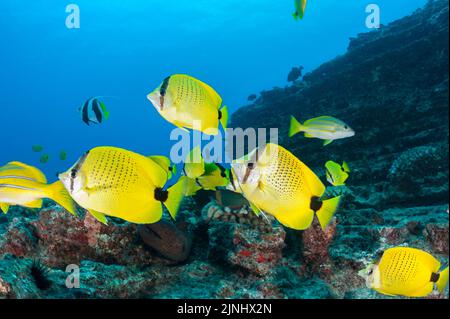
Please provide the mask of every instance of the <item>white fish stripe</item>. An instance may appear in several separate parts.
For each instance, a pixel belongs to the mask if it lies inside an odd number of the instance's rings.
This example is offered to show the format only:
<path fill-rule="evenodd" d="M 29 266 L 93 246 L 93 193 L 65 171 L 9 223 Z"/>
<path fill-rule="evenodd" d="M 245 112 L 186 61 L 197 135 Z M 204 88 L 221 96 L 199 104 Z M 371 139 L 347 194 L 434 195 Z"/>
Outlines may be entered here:
<path fill-rule="evenodd" d="M 8 184 L 0 184 L 0 188 L 11 188 L 25 190 L 35 191 L 39 191 L 41 190 L 25 187 L 16 185 Z"/>
<path fill-rule="evenodd" d="M 0 179 L 18 179 L 32 181 L 37 182 L 37 180 L 29 177 L 21 176 L 10 175 L 6 175 L 4 176 L 0 176 Z"/>

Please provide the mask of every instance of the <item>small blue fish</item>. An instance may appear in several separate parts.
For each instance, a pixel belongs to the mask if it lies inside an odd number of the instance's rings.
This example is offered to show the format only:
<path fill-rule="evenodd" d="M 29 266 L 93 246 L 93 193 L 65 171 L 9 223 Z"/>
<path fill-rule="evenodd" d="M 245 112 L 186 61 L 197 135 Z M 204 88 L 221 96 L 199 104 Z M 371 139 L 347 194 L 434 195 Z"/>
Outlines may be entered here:
<path fill-rule="evenodd" d="M 99 124 L 103 122 L 103 120 L 107 120 L 109 117 L 109 111 L 107 111 L 106 107 L 103 102 L 102 102 L 96 97 L 92 97 L 87 100 L 79 110 L 81 114 L 83 122 L 88 125 L 93 124 Z"/>

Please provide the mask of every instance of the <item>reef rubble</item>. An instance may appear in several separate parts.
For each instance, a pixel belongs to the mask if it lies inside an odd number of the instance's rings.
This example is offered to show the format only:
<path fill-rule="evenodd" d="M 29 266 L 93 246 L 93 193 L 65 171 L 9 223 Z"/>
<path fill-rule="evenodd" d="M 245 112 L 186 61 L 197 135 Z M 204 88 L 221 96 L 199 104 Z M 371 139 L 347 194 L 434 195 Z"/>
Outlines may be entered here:
<path fill-rule="evenodd" d="M 351 39 L 347 53 L 325 64 L 302 78 L 301 83 L 262 92 L 260 97 L 234 113 L 230 127 L 279 127 L 280 143 L 290 149 L 323 178 L 323 164 L 330 159 L 339 162 L 346 160 L 352 169 L 348 183 L 349 191 L 343 195 L 342 204 L 333 222 L 324 232 L 316 222 L 308 230 L 300 231 L 284 228 L 271 218 L 267 220 L 254 216 L 246 206 L 235 210 L 221 206 L 212 198 L 206 206 L 189 198 L 184 201 L 176 222 L 167 219 L 147 229 L 111 217 L 108 227 L 83 212 L 77 219 L 49 201 L 40 211 L 13 206 L 7 215 L 0 216 L 0 298 L 307 298 L 396 298 L 382 295 L 368 288 L 357 272 L 378 257 L 387 248 L 403 244 L 429 251 L 444 264 L 449 263 L 448 131 L 448 0 L 434 0 L 413 14 L 374 31 Z M 288 139 L 287 129 L 291 113 L 300 120 L 316 116 L 324 113 L 345 119 L 358 133 L 354 138 L 338 141 L 324 148 L 319 141 L 298 136 Z M 50 270 L 45 275 L 51 284 L 44 289 L 40 288 L 30 266 L 37 260 Z M 79 268 L 79 287 L 67 286 L 67 280 L 74 273 L 67 269 L 71 265 Z M 433 294 L 427 298 L 448 298 L 448 287 L 443 295 Z"/>

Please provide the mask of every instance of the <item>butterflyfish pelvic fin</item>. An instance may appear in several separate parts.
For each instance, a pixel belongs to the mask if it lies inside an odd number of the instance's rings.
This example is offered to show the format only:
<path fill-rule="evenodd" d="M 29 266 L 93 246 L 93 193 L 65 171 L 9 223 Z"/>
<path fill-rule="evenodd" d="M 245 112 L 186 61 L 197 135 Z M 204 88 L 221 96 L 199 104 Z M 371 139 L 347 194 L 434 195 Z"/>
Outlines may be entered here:
<path fill-rule="evenodd" d="M 9 209 L 9 205 L 4 203 L 0 203 L 0 207 L 1 211 L 5 214 L 7 214 Z"/>
<path fill-rule="evenodd" d="M 88 211 L 94 218 L 100 222 L 105 225 L 108 225 L 108 223 L 107 219 L 105 215 L 99 212 L 92 210 L 88 210 Z"/>

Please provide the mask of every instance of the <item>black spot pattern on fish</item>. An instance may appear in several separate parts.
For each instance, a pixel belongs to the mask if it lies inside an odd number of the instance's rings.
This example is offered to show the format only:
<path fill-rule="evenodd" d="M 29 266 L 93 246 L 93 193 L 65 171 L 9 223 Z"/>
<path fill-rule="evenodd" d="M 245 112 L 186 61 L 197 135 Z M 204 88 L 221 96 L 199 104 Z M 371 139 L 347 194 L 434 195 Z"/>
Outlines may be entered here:
<path fill-rule="evenodd" d="M 177 101 L 182 101 L 187 104 L 193 107 L 200 106 L 204 104 L 207 98 L 207 92 L 203 86 L 202 86 L 194 80 L 190 78 L 186 77 L 181 77 L 179 83 L 176 98 Z"/>
<path fill-rule="evenodd" d="M 304 182 L 305 179 L 302 170 L 300 161 L 294 157 L 282 151 L 279 151 L 277 156 L 274 156 L 267 173 L 267 182 L 275 188 L 281 200 L 292 200 L 296 198 L 299 191 L 305 187 Z"/>
<path fill-rule="evenodd" d="M 110 150 L 105 150 L 93 165 L 91 176 L 88 178 L 96 185 L 101 185 L 102 188 L 106 188 L 115 195 L 126 192 L 132 188 L 130 187 L 138 181 L 137 164 L 132 157 L 128 154 L 112 149 Z"/>
<path fill-rule="evenodd" d="M 384 274 L 384 278 L 387 285 L 404 285 L 413 280 L 417 274 L 419 268 L 419 264 L 417 260 L 417 256 L 413 253 L 408 251 L 402 250 L 398 250 L 393 253 L 391 261 L 386 267 Z"/>

